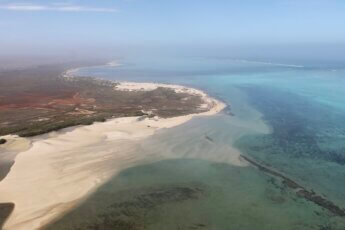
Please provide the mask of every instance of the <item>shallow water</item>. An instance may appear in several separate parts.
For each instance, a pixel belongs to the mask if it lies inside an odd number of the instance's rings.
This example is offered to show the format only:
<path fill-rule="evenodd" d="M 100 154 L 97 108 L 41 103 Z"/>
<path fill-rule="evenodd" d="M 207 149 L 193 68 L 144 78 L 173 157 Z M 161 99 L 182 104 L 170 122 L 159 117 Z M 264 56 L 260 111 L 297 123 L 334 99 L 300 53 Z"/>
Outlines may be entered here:
<path fill-rule="evenodd" d="M 311 67 L 298 68 L 218 59 L 181 58 L 161 60 L 141 59 L 123 61 L 124 65 L 116 68 L 106 67 L 85 68 L 79 71 L 79 75 L 96 76 L 116 80 L 139 81 L 148 81 L 183 84 L 200 88 L 228 103 L 234 116 L 224 114 L 206 118 L 198 118 L 184 125 L 160 132 L 144 141 L 138 151 L 157 152 L 168 159 L 172 159 L 129 169 L 114 178 L 77 209 L 68 214 L 50 227 L 63 229 L 68 227 L 108 227 L 118 225 L 116 229 L 288 229 L 345 229 L 345 217 L 339 217 L 298 195 L 278 178 L 267 174 L 253 167 L 239 167 L 233 164 L 232 153 L 239 150 L 262 164 L 270 167 L 334 203 L 341 208 L 345 207 L 345 71 Z"/>
<path fill-rule="evenodd" d="M 183 159 L 162 161 L 152 164 L 139 166 L 125 170 L 118 176 L 102 187 L 80 207 L 66 216 L 48 229 L 95 229 L 96 225 L 100 229 L 226 229 L 230 228 L 235 229 L 312 229 L 316 226 L 325 224 L 337 226 L 336 218 L 330 218 L 316 205 L 311 204 L 293 194 L 278 181 L 263 174 L 259 174 L 254 168 L 233 167 L 226 164 L 214 163 L 208 161 Z"/>

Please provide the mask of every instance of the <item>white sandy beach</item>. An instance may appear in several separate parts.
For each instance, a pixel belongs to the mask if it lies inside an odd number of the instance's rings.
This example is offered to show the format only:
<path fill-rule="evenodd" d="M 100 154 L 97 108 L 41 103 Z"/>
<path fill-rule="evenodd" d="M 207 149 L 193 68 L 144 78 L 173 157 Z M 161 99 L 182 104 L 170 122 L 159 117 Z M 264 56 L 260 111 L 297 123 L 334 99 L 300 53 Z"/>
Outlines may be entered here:
<path fill-rule="evenodd" d="M 4 229 L 22 230 L 38 229 L 60 215 L 74 207 L 102 184 L 122 170 L 138 163 L 166 157 L 167 156 L 149 156 L 136 151 L 140 146 L 140 140 L 152 135 L 158 130 L 165 128 L 170 128 L 184 123 L 196 116 L 204 116 L 213 115 L 219 112 L 225 107 L 224 103 L 209 97 L 202 91 L 181 86 L 146 83 L 132 83 L 126 82 L 116 86 L 117 90 L 152 90 L 158 87 L 172 87 L 175 91 L 201 95 L 205 102 L 202 108 L 208 108 L 208 112 L 164 119 L 159 117 L 140 119 L 136 117 L 117 118 L 101 123 L 96 123 L 92 125 L 75 127 L 25 140 L 13 138 L 1 148 L 14 148 L 16 140 L 24 148 L 17 156 L 14 164 L 6 178 L 0 182 L 0 202 L 15 202 L 15 209 L 5 224 Z M 233 164 L 242 165 L 237 155 L 233 156 Z M 27 148 L 30 141 L 31 147 Z"/>

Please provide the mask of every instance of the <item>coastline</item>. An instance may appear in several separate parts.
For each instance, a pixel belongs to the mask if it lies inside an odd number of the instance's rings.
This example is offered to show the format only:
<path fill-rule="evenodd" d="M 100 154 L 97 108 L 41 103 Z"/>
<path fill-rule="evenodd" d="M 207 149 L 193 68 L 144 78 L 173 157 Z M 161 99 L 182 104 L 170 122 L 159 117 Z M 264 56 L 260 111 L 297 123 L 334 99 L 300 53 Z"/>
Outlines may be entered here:
<path fill-rule="evenodd" d="M 74 73 L 78 72 L 81 68 L 84 68 L 82 67 L 78 67 L 74 68 L 68 69 L 61 74 L 61 76 L 67 78 L 71 78 L 75 77 Z M 102 66 L 109 67 L 119 67 L 123 65 L 124 64 L 122 64 L 116 60 L 113 60 L 108 62 L 104 65 L 94 65 L 91 67 L 99 67 L 97 66 L 104 67 Z"/>
<path fill-rule="evenodd" d="M 161 129 L 174 127 L 182 124 L 197 116 L 210 116 L 218 113 L 225 108 L 225 104 L 209 96 L 201 90 L 174 85 L 147 83 L 122 82 L 115 86 L 118 90 L 152 90 L 158 87 L 168 87 L 178 92 L 188 93 L 201 96 L 205 103 L 201 107 L 204 112 L 169 118 L 151 117 L 125 117 L 108 120 L 102 123 L 97 122 L 88 126 L 77 126 L 31 138 L 31 146 L 28 150 L 20 152 L 17 156 L 9 174 L 0 182 L 0 203 L 15 202 L 15 209 L 5 224 L 3 229 L 35 229 L 43 226 L 77 205 L 102 184 L 121 170 L 142 162 L 160 159 L 164 156 L 150 156 L 134 153 L 136 148 L 140 147 L 140 141 L 154 134 Z M 72 74 L 66 71 L 68 75 Z"/>

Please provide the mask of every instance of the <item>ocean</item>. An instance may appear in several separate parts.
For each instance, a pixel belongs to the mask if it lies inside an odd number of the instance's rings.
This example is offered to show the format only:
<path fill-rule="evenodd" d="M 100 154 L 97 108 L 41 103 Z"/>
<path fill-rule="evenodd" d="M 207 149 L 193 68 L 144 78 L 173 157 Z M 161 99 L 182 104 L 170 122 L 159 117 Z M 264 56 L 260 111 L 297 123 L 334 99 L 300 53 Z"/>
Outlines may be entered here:
<path fill-rule="evenodd" d="M 167 159 L 143 164 L 125 170 L 102 186 L 79 206 L 49 226 L 48 229 L 213 229 L 294 229 L 328 229 L 345 229 L 345 147 L 345 69 L 313 65 L 289 65 L 219 58 L 182 57 L 166 58 L 137 58 L 119 60 L 120 66 L 102 66 L 81 68 L 77 75 L 99 77 L 111 80 L 181 84 L 205 90 L 209 94 L 225 102 L 229 107 L 219 115 L 208 117 L 200 117 L 178 127 L 163 130 L 143 141 L 137 151 L 149 153 L 159 153 Z M 248 162 L 246 167 L 235 165 L 230 154 L 235 150 L 258 164 Z"/>

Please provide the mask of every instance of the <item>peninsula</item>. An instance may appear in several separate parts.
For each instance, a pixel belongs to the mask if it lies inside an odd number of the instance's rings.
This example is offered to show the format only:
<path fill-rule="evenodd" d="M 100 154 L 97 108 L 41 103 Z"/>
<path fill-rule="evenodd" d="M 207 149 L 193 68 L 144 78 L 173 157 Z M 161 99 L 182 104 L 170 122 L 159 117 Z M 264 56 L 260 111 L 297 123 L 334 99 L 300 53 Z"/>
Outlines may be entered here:
<path fill-rule="evenodd" d="M 160 129 L 173 127 L 181 124 L 196 116 L 214 115 L 224 109 L 225 104 L 211 97 L 199 90 L 182 86 L 152 83 L 115 82 L 87 77 L 74 77 L 66 66 L 54 65 L 2 72 L 0 79 L 0 137 L 4 142 L 0 147 L 0 194 L 0 213 L 0 224 L 4 224 L 4 229 L 35 229 L 43 226 L 80 203 L 86 197 L 111 177 L 122 170 L 138 163 L 152 159 L 152 156 L 138 155 L 136 149 L 140 140 L 154 134 Z"/>

